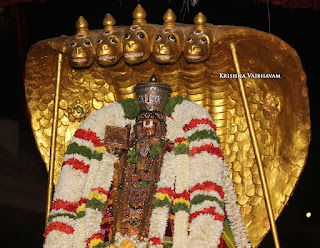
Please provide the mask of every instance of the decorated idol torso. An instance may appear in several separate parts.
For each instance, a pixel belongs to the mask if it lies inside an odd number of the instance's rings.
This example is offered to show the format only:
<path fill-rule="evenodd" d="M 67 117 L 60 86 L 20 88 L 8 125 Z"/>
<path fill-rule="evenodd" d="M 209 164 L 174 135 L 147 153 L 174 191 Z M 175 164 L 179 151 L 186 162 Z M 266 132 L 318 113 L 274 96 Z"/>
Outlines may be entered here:
<path fill-rule="evenodd" d="M 113 184 L 114 196 L 113 204 L 114 206 L 114 223 L 110 237 L 113 241 L 112 233 L 116 233 L 125 236 L 135 236 L 139 239 L 147 238 L 149 230 L 153 199 L 156 189 L 156 184 L 159 180 L 163 157 L 164 153 L 168 146 L 168 141 L 166 138 L 166 117 L 163 113 L 166 102 L 171 92 L 171 88 L 164 84 L 156 82 L 150 82 L 148 83 L 141 83 L 137 85 L 135 90 L 137 95 L 140 107 L 140 112 L 136 118 L 136 122 L 133 127 L 133 131 L 130 136 L 127 128 L 122 128 L 122 134 L 120 128 L 107 127 L 106 138 L 106 146 L 113 147 L 117 149 L 122 148 L 121 152 L 118 152 L 120 162 L 115 175 L 117 179 Z M 115 143 L 114 138 L 116 137 L 121 142 Z M 130 148 L 122 145 L 124 144 L 130 144 Z M 156 81 L 155 76 L 152 81 Z M 121 135 L 125 133 L 128 135 Z"/>

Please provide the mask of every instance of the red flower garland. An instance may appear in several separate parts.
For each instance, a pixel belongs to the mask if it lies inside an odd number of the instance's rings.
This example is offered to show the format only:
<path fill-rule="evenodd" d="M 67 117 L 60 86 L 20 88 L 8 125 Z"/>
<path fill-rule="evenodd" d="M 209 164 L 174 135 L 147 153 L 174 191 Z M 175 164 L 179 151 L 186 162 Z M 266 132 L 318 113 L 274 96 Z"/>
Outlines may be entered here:
<path fill-rule="evenodd" d="M 83 171 L 83 173 L 88 173 L 89 169 L 90 166 L 85 164 L 83 161 L 79 161 L 79 160 L 73 157 L 69 159 L 68 160 L 63 162 L 62 167 L 67 164 L 73 167 L 74 169 Z"/>
<path fill-rule="evenodd" d="M 198 190 L 211 191 L 215 191 L 219 194 L 222 199 L 224 199 L 224 195 L 223 188 L 215 183 L 210 181 L 205 181 L 207 182 L 199 183 L 195 185 L 191 188 L 191 193 Z"/>
<path fill-rule="evenodd" d="M 205 210 L 199 211 L 194 212 L 196 213 L 191 214 L 189 218 L 189 222 L 193 222 L 191 221 L 196 218 L 198 216 L 202 214 L 209 214 L 215 217 L 215 220 L 218 220 L 224 222 L 225 218 L 224 216 L 216 212 L 215 213 L 216 207 L 210 207 L 208 208 L 203 209 Z"/>
<path fill-rule="evenodd" d="M 190 201 L 190 193 L 186 190 L 183 191 L 183 192 L 179 194 L 177 192 L 174 197 L 176 199 L 182 198 L 188 201 Z"/>
<path fill-rule="evenodd" d="M 100 233 L 95 233 L 97 234 L 93 234 L 90 238 L 89 237 L 86 243 L 86 247 L 89 248 L 90 241 L 96 238 L 97 239 L 99 239 L 103 241 L 104 240 L 104 236 Z"/>
<path fill-rule="evenodd" d="M 175 197 L 175 194 L 172 188 L 168 187 L 164 187 L 162 188 L 158 188 L 160 189 L 156 190 L 157 194 L 158 192 L 164 194 L 168 194 L 168 195 L 171 199 Z"/>
<path fill-rule="evenodd" d="M 216 126 L 209 118 L 205 118 L 199 119 L 195 118 L 191 120 L 189 124 L 185 124 L 183 128 L 184 132 L 186 132 L 196 127 L 201 124 L 205 124 L 208 125 L 214 129 L 215 132 L 216 130 Z"/>
<path fill-rule="evenodd" d="M 173 151 L 174 147 L 174 146 L 170 144 L 166 147 L 168 148 L 166 149 L 165 153 L 169 153 Z"/>
<path fill-rule="evenodd" d="M 162 243 L 160 238 L 155 237 L 151 237 L 150 239 L 149 237 L 149 242 L 153 245 L 163 245 L 163 243 Z"/>
<path fill-rule="evenodd" d="M 104 146 L 104 145 L 103 141 L 102 143 L 99 137 L 97 137 L 96 133 L 92 131 L 89 129 L 87 130 L 83 129 L 79 129 L 75 132 L 74 137 L 75 137 L 89 141 L 91 141 L 94 145 L 95 147 Z"/>
<path fill-rule="evenodd" d="M 71 226 L 61 222 L 55 221 L 57 222 L 53 222 L 49 223 L 46 229 L 44 234 L 42 235 L 46 238 L 49 233 L 53 230 L 56 230 L 70 234 L 74 232 L 74 228 Z"/>
<path fill-rule="evenodd" d="M 198 147 L 192 147 L 191 151 L 190 149 L 189 152 L 190 156 L 193 156 L 204 151 L 206 151 L 211 154 L 215 155 L 223 159 L 223 154 L 222 150 L 218 147 L 215 146 L 211 143 Z"/>
<path fill-rule="evenodd" d="M 179 137 L 175 139 L 174 143 L 183 143 L 181 142 L 186 141 L 188 140 L 184 137 Z"/>
<path fill-rule="evenodd" d="M 100 187 L 96 187 L 98 188 L 93 188 L 92 187 L 91 192 L 97 190 L 99 194 L 103 194 L 108 195 L 108 192 L 110 192 Z"/>
<path fill-rule="evenodd" d="M 74 202 L 64 201 L 59 199 L 53 202 L 50 209 L 51 210 L 55 209 L 56 210 L 61 209 L 61 208 L 68 211 L 76 213 L 76 209 L 83 203 L 86 203 L 87 201 L 87 199 L 82 197 L 79 202 Z"/>

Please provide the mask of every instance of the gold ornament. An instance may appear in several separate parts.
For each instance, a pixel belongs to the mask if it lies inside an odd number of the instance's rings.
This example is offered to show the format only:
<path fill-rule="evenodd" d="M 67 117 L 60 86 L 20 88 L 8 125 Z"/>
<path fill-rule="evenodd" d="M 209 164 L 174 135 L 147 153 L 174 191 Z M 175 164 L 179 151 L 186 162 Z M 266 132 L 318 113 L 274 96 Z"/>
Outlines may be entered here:
<path fill-rule="evenodd" d="M 195 16 L 194 21 L 195 24 L 194 29 L 191 33 L 188 34 L 186 40 L 184 48 L 184 56 L 187 61 L 191 63 L 194 63 L 203 61 L 207 59 L 210 55 L 210 33 L 209 31 L 206 27 L 207 19 L 204 14 L 200 12 Z"/>
<path fill-rule="evenodd" d="M 141 5 L 139 3 L 133 12 L 132 16 L 134 20 L 133 23 L 133 25 L 139 25 L 137 26 L 144 25 L 147 23 L 145 19 L 147 15 L 145 11 Z"/>
<path fill-rule="evenodd" d="M 176 29 L 176 25 L 175 23 L 176 17 L 174 13 L 171 9 L 167 9 L 169 10 L 164 14 L 163 19 L 164 20 L 163 29 L 155 35 L 155 39 L 153 49 L 153 56 L 156 62 L 163 64 L 168 63 L 173 63 L 177 61 L 181 54 L 181 44 L 183 41 L 183 34 Z"/>
<path fill-rule="evenodd" d="M 176 27 L 175 20 L 176 22 L 176 17 L 173 11 L 169 8 L 165 13 L 163 17 L 164 23 L 164 29 L 175 29 Z"/>
<path fill-rule="evenodd" d="M 306 77 L 299 58 L 295 50 L 282 40 L 270 34 L 244 27 L 208 25 L 202 15 L 197 15 L 194 26 L 175 23 L 175 32 L 180 32 L 187 37 L 202 37 L 193 33 L 199 30 L 207 35 L 207 46 L 210 52 L 207 58 L 197 61 L 186 57 L 186 48 L 175 63 L 159 63 L 149 56 L 144 60 L 140 59 L 129 62 L 122 57 L 117 63 L 107 66 L 102 66 L 96 63 L 80 69 L 75 68 L 68 60 L 68 56 L 63 52 L 63 48 L 73 37 L 60 37 L 38 42 L 29 51 L 26 63 L 26 95 L 32 127 L 39 151 L 49 170 L 51 140 L 55 141 L 55 155 L 53 162 L 54 182 L 57 182 L 64 154 L 69 141 L 83 119 L 96 110 L 114 101 L 135 96 L 133 89 L 137 83 L 147 81 L 154 72 L 160 81 L 170 85 L 173 91 L 171 96 L 184 96 L 188 94 L 191 100 L 203 105 L 210 113 L 217 126 L 217 130 L 234 185 L 244 222 L 253 247 L 257 247 L 270 229 L 262 184 L 260 179 L 255 150 L 259 150 L 262 165 L 264 169 L 274 216 L 276 220 L 289 200 L 305 165 L 310 139 L 310 120 L 308 90 L 306 84 Z M 230 48 L 231 42 L 234 47 L 245 91 L 256 140 L 255 149 L 250 134 L 249 127 L 237 80 L 238 75 L 235 66 L 234 56 Z M 147 38 L 153 37 L 158 26 L 144 23 L 145 16 L 140 10 L 136 15 L 133 27 L 141 28 L 133 31 L 128 26 L 126 30 L 138 40 L 137 34 L 142 31 Z M 142 49 L 133 51 L 151 51 L 153 46 L 149 40 L 145 42 L 140 42 Z M 104 31 L 87 31 L 87 35 L 93 39 Z M 53 123 L 57 125 L 57 132 L 52 136 Z M 118 30 L 112 23 L 108 22 L 108 28 Z M 56 84 L 60 92 L 59 97 L 55 98 L 56 92 Z M 172 24 L 172 14 L 165 22 Z M 83 25 L 78 29 L 85 30 Z"/>
<path fill-rule="evenodd" d="M 124 44 L 123 48 L 125 61 L 129 64 L 137 64 L 146 61 L 149 57 L 151 53 L 151 44 L 152 32 L 151 34 L 152 29 L 150 25 L 147 25 L 146 19 L 146 13 L 139 3 L 133 13 L 133 19 L 134 17 L 133 25 L 126 30 L 124 38 Z"/>
<path fill-rule="evenodd" d="M 105 17 L 103 21 L 104 29 L 102 34 L 98 36 L 97 40 L 96 49 L 97 61 L 99 65 L 106 66 L 110 66 L 115 64 L 119 61 L 123 54 L 123 33 L 113 26 L 117 23 L 116 22 L 112 15 L 108 13 Z"/>
<path fill-rule="evenodd" d="M 95 51 L 94 46 L 92 40 L 89 36 L 88 24 L 84 17 L 80 16 L 77 21 L 76 24 L 77 32 L 76 34 L 70 42 L 69 44 L 68 51 L 68 55 L 71 66 L 78 68 L 82 68 L 91 66 L 93 63 L 95 59 Z"/>
<path fill-rule="evenodd" d="M 102 23 L 103 23 L 105 33 L 107 31 L 113 31 L 115 30 L 114 27 L 115 23 L 116 25 L 116 21 L 113 16 L 109 13 L 107 13 Z"/>

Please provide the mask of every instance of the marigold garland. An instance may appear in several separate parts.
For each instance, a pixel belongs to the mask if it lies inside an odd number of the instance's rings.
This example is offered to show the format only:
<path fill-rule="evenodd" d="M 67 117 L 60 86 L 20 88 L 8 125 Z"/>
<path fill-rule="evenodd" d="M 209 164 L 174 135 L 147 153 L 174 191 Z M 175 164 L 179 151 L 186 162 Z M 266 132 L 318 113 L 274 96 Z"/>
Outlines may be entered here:
<path fill-rule="evenodd" d="M 184 211 L 189 212 L 190 206 L 190 195 L 189 191 L 185 190 L 185 191 L 179 194 L 175 194 L 173 201 L 173 213 L 175 213 L 181 210 Z"/>
<path fill-rule="evenodd" d="M 169 196 L 169 199 L 172 199 L 174 196 L 174 192 L 172 188 L 170 187 L 165 187 L 163 188 L 159 188 L 157 191 L 157 193 L 160 193 L 165 194 Z"/>

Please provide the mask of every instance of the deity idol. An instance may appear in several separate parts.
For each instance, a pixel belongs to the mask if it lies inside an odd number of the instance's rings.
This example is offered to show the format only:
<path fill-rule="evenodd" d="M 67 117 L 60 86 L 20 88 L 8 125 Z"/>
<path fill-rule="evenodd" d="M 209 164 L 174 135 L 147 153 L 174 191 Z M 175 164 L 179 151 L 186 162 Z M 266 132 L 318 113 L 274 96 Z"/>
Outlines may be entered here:
<path fill-rule="evenodd" d="M 62 36 L 40 41 L 32 46 L 27 55 L 25 89 L 32 128 L 37 146 L 49 172 L 46 219 L 47 221 L 45 247 L 100 247 L 115 246 L 160 247 L 172 244 L 176 247 L 216 247 L 224 243 L 219 239 L 222 221 L 227 217 L 237 247 L 247 247 L 247 233 L 253 247 L 257 247 L 271 228 L 275 242 L 278 238 L 275 221 L 284 209 L 292 195 L 306 163 L 311 134 L 309 101 L 305 73 L 297 52 L 279 37 L 250 28 L 210 24 L 201 12 L 194 17 L 194 25 L 176 23 L 173 11 L 169 9 L 164 15 L 163 26 L 148 23 L 142 6 L 138 5 L 133 12 L 133 24 L 129 27 L 119 27 L 109 13 L 103 22 L 104 30 L 88 30 L 89 25 L 82 16 L 76 23 L 77 33 L 73 36 Z M 138 115 L 141 109 L 138 100 L 128 99 L 136 96 L 134 88 L 138 83 L 147 81 L 153 73 L 172 88 L 172 93 L 164 110 L 158 111 L 164 114 L 165 120 L 146 111 L 148 116 Z M 280 75 L 276 78 L 248 77 L 242 80 L 220 76 L 229 75 Z M 141 102 L 146 101 L 150 104 L 159 101 L 157 97 L 140 98 Z M 229 240 L 230 234 L 227 227 L 222 234 L 223 240 Z M 137 177 L 129 180 L 121 171 L 122 167 L 124 172 Z M 52 205 L 52 190 L 57 185 Z M 196 104 L 185 99 L 186 94 Z M 151 172 L 142 168 L 157 168 Z M 139 188 L 141 195 L 133 195 Z M 236 204 L 240 206 L 242 219 Z M 218 152 L 221 147 L 225 156 Z M 218 133 L 219 140 L 212 137 Z M 125 203 L 132 206 L 119 207 Z M 125 222 L 118 221 L 124 216 Z M 227 162 L 228 171 L 223 162 Z"/>
<path fill-rule="evenodd" d="M 159 83 L 154 75 L 149 82 L 140 83 L 134 88 L 138 99 L 128 99 L 103 107 L 86 118 L 74 135 L 68 147 L 64 158 L 63 167 L 57 184 L 45 234 L 46 239 L 44 247 L 76 247 L 151 248 L 170 247 L 169 244 L 176 248 L 199 247 L 251 247 L 241 216 L 229 172 L 226 166 L 214 123 L 205 108 L 185 98 L 179 97 L 169 98 L 171 89 L 167 84 Z"/>

